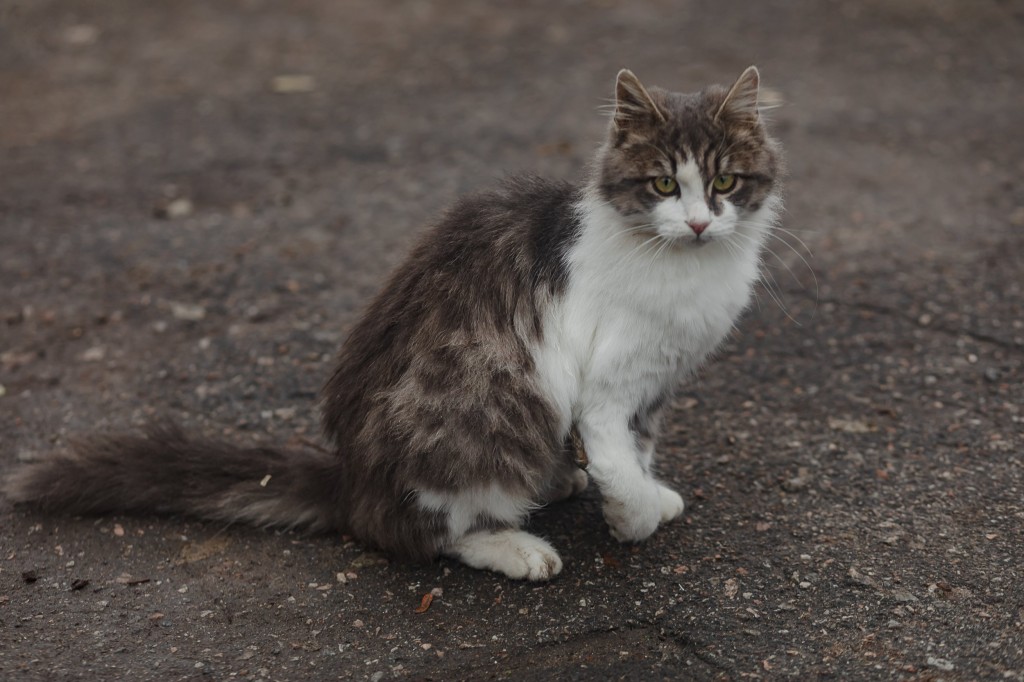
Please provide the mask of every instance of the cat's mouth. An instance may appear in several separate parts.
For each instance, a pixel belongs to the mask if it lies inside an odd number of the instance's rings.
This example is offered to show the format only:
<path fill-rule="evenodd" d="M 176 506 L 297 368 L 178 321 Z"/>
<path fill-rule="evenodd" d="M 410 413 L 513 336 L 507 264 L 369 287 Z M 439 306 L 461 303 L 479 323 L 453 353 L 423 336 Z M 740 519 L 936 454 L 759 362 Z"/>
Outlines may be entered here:
<path fill-rule="evenodd" d="M 701 248 L 717 240 L 716 238 L 706 235 L 694 235 L 691 233 L 679 233 L 675 234 L 662 234 L 661 236 L 671 247 L 683 250 L 693 248 Z"/>

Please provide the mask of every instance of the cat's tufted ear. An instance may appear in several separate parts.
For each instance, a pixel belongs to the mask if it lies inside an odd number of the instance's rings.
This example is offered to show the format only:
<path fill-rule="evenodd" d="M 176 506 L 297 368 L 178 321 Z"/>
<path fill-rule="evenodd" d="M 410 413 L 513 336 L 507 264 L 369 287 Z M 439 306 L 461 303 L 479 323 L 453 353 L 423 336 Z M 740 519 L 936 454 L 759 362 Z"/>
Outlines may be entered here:
<path fill-rule="evenodd" d="M 634 74 L 629 69 L 623 69 L 618 73 L 616 85 L 616 99 L 614 119 L 615 128 L 620 130 L 630 128 L 638 123 L 657 122 L 663 123 L 666 119 L 648 92 Z"/>
<path fill-rule="evenodd" d="M 755 66 L 750 66 L 744 71 L 733 85 L 715 115 L 716 122 L 724 114 L 731 118 L 744 118 L 757 121 L 758 115 L 759 73 Z"/>

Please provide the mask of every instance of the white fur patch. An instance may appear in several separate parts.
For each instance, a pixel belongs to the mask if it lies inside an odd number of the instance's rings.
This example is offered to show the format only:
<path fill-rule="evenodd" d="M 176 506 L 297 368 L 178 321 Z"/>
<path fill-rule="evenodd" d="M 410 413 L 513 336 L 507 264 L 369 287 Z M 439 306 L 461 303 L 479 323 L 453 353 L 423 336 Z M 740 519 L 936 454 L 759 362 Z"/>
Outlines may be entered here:
<path fill-rule="evenodd" d="M 691 158 L 684 163 L 678 163 L 676 177 L 679 189 L 679 196 L 666 198 L 658 203 L 652 212 L 656 229 L 659 234 L 668 239 L 676 239 L 686 242 L 694 242 L 697 236 L 688 223 L 698 223 L 707 224 L 707 228 L 701 233 L 701 241 L 714 241 L 727 237 L 735 231 L 738 216 L 735 207 L 727 201 L 723 202 L 721 215 L 715 215 L 709 208 L 705 182 L 695 161 Z"/>
<path fill-rule="evenodd" d="M 567 255 L 569 279 L 565 293 L 545 314 L 543 340 L 533 351 L 539 383 L 558 415 L 565 432 L 575 420 L 587 446 L 591 475 L 605 496 L 605 514 L 616 538 L 639 541 L 654 531 L 659 522 L 682 512 L 682 500 L 663 495 L 642 461 L 647 459 L 629 429 L 630 417 L 673 389 L 680 380 L 695 371 L 723 340 L 746 305 L 758 273 L 764 233 L 775 212 L 771 201 L 748 220 L 736 220 L 735 213 L 714 217 L 705 233 L 720 236 L 701 247 L 682 239 L 667 241 L 666 224 L 676 219 L 679 233 L 694 236 L 684 221 L 704 218 L 690 201 L 661 202 L 678 204 L 678 216 L 656 216 L 659 238 L 633 229 L 615 209 L 590 194 L 580 202 L 581 236 Z M 691 199 L 694 169 L 684 165 L 677 177 L 689 187 L 681 196 Z"/>
<path fill-rule="evenodd" d="M 562 561 L 552 546 L 545 540 L 520 530 L 476 531 L 460 538 L 446 548 L 445 553 L 474 568 L 496 571 L 514 579 L 525 579 L 533 581 L 549 580 L 562 570 Z"/>
<path fill-rule="evenodd" d="M 661 212 L 668 214 L 659 220 L 658 230 L 664 234 L 689 239 L 695 236 L 686 222 L 709 223 L 708 234 L 715 229 L 716 218 L 709 208 L 705 188 L 705 183 L 698 166 L 692 158 L 685 162 L 677 165 L 676 177 L 679 189 L 679 197 L 662 200 L 657 207 Z"/>

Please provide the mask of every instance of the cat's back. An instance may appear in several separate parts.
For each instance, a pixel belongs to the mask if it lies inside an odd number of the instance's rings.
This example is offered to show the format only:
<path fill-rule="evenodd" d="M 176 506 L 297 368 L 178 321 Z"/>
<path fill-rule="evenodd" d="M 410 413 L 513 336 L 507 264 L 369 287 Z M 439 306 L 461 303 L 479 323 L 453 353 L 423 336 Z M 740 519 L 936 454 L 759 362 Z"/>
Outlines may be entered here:
<path fill-rule="evenodd" d="M 533 274 L 560 274 L 554 271 L 573 241 L 578 237 L 580 224 L 576 206 L 579 196 L 579 188 L 567 182 L 530 175 L 520 175 L 506 179 L 498 187 L 466 196 L 456 202 L 435 228 L 426 235 L 421 245 L 427 260 L 440 269 L 469 265 L 463 259 L 480 254 L 490 254 L 491 259 L 475 263 L 496 275 L 505 268 L 534 272 L 534 266 L 540 266 L 542 271 Z"/>
<path fill-rule="evenodd" d="M 484 357 L 488 363 L 512 363 L 521 355 L 524 368 L 528 360 L 526 348 L 540 335 L 544 305 L 568 286 L 566 255 L 579 236 L 578 189 L 569 183 L 530 176 L 509 178 L 494 189 L 471 194 L 457 201 L 420 239 L 352 329 L 340 355 L 335 374 L 325 388 L 325 426 L 335 434 L 366 409 L 372 396 L 380 395 L 407 380 L 411 373 L 454 375 L 468 369 L 461 366 Z"/>

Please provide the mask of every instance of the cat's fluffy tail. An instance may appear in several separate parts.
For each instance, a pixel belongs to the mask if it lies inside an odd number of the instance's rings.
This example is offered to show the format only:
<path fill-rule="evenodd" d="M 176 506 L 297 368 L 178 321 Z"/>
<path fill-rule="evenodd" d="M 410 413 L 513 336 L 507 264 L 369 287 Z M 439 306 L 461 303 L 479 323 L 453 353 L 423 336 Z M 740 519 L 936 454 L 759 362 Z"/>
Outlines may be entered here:
<path fill-rule="evenodd" d="M 188 438 L 176 425 L 150 426 L 142 435 L 93 437 L 75 443 L 69 451 L 56 453 L 17 469 L 2 485 L 8 499 L 54 513 L 93 514 L 120 512 L 182 514 L 207 519 L 269 527 L 304 528 L 314 532 L 340 528 L 338 459 L 328 453 L 312 450 L 285 451 L 262 447 L 241 447 L 213 440 Z"/>

